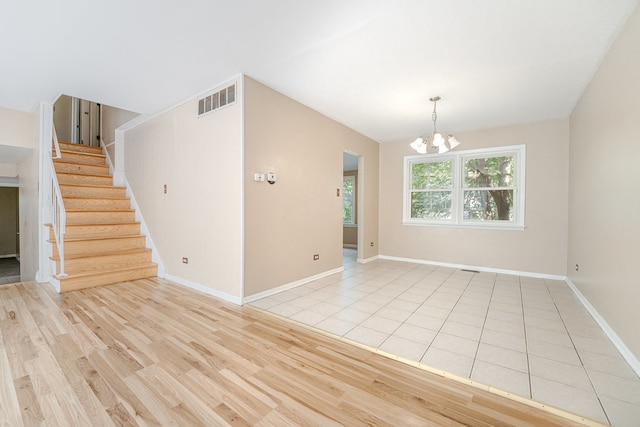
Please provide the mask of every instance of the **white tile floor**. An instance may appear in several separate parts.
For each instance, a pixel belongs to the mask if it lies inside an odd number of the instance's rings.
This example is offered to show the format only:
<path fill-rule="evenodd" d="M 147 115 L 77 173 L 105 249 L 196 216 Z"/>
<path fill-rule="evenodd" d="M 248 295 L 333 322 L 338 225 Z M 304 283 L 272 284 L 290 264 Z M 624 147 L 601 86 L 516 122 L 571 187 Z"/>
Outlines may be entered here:
<path fill-rule="evenodd" d="M 252 305 L 345 338 L 472 379 L 615 426 L 640 426 L 640 380 L 566 284 L 561 281 L 488 273 L 476 273 L 455 269 L 385 260 L 356 264 L 356 250 L 345 250 L 344 271 L 256 301 Z"/>

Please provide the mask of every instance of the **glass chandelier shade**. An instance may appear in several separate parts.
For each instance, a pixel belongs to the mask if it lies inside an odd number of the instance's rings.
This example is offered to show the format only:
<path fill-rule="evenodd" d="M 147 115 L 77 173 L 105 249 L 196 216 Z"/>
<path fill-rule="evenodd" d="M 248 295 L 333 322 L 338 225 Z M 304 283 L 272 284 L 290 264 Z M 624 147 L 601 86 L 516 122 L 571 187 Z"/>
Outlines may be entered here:
<path fill-rule="evenodd" d="M 438 95 L 429 99 L 434 103 L 434 107 L 432 115 L 433 125 L 433 131 L 431 135 L 416 138 L 410 145 L 412 148 L 420 154 L 426 154 L 429 148 L 433 148 L 438 154 L 442 154 L 460 145 L 460 143 L 454 136 L 450 134 L 444 137 L 441 133 L 437 132 L 437 128 L 436 124 L 437 120 L 437 116 L 436 109 L 437 101 L 441 99 Z"/>

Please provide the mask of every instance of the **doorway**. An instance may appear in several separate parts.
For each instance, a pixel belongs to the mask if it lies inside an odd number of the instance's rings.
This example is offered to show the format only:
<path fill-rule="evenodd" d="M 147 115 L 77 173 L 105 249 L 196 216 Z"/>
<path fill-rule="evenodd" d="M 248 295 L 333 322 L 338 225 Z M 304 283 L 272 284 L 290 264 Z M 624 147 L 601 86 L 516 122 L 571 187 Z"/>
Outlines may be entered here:
<path fill-rule="evenodd" d="M 359 211 L 360 207 L 360 197 L 359 193 L 360 183 L 359 156 L 354 153 L 343 151 L 343 185 L 342 192 L 343 242 L 343 265 L 346 264 L 346 259 L 358 258 L 362 249 L 358 246 L 361 225 L 360 220 L 361 216 Z"/>
<path fill-rule="evenodd" d="M 92 146 L 100 146 L 101 130 L 101 104 L 65 95 L 61 95 L 56 101 L 54 105 L 54 123 L 58 139 L 62 141 Z"/>
<path fill-rule="evenodd" d="M 19 189 L 17 186 L 13 187 L 3 187 L 0 187 L 0 285 L 20 281 L 20 261 L 19 218 Z"/>

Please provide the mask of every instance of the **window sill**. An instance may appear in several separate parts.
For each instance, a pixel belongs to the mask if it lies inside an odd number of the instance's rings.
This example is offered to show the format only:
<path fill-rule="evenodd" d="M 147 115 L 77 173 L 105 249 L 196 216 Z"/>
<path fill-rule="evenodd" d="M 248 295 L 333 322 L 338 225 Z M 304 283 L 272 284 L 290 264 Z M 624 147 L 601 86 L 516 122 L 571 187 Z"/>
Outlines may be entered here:
<path fill-rule="evenodd" d="M 408 226 L 429 227 L 454 228 L 470 229 L 493 230 L 524 231 L 527 227 L 523 225 L 511 224 L 506 225 L 492 224 L 465 224 L 443 223 L 438 223 L 432 222 L 428 223 L 424 222 L 417 222 L 403 221 L 402 225 Z"/>

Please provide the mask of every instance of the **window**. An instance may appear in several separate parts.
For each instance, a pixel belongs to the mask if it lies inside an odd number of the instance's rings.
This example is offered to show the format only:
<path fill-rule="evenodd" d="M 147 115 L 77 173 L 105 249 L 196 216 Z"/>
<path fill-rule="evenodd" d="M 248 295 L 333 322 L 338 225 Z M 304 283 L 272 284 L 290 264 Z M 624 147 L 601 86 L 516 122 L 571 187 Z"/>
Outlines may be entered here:
<path fill-rule="evenodd" d="M 355 187 L 355 176 L 344 176 L 343 179 L 343 224 L 355 224 L 355 205 L 354 201 Z"/>
<path fill-rule="evenodd" d="M 523 145 L 490 149 L 461 151 L 444 155 L 405 156 L 404 207 L 403 223 L 417 225 L 444 225 L 519 229 L 524 228 L 524 183 L 525 147 Z"/>

